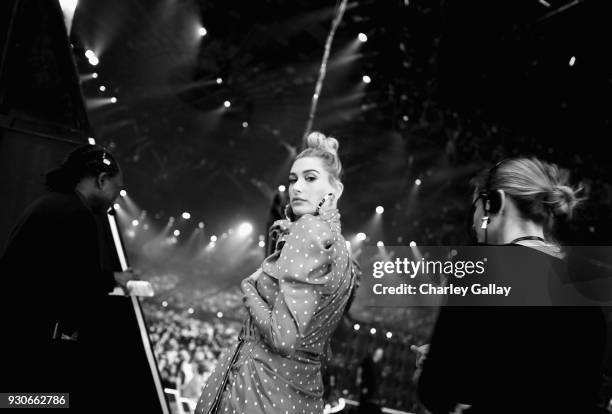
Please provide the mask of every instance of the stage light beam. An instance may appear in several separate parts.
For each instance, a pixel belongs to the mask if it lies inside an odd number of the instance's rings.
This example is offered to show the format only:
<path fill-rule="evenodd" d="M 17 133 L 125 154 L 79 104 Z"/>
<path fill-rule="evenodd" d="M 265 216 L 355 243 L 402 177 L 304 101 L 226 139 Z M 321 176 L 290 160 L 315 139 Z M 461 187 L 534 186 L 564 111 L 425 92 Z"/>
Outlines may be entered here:
<path fill-rule="evenodd" d="M 363 43 L 367 42 L 368 39 L 367 35 L 363 33 L 359 33 L 358 36 L 359 41 Z"/>

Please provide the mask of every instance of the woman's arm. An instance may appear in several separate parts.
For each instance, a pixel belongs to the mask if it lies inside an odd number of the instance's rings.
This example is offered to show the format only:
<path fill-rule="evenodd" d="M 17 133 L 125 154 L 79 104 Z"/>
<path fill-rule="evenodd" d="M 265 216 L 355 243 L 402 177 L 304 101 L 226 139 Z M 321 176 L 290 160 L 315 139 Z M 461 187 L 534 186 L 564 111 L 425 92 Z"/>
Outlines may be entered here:
<path fill-rule="evenodd" d="M 325 222 L 308 214 L 294 224 L 292 231 L 288 236 L 282 250 L 278 256 L 263 263 L 262 270 L 279 280 L 279 292 L 273 305 L 269 306 L 259 295 L 253 277 L 243 280 L 241 287 L 245 295 L 245 304 L 255 325 L 263 336 L 266 343 L 282 354 L 292 353 L 298 340 L 304 333 L 319 304 L 320 287 L 326 283 L 329 278 L 329 267 L 333 259 L 333 254 L 330 249 L 332 237 L 331 230 Z"/>

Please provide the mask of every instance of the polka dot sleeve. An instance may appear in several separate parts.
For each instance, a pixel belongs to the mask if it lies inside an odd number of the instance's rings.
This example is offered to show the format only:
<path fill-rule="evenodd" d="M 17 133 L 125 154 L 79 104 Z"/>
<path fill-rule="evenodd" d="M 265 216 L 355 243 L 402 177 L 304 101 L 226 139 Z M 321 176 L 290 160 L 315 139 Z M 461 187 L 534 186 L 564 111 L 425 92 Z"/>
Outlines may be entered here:
<path fill-rule="evenodd" d="M 245 303 L 254 323 L 268 344 L 282 354 L 289 354 L 294 351 L 297 341 L 304 333 L 319 304 L 321 286 L 328 283 L 331 264 L 335 256 L 330 247 L 332 243 L 332 235 L 329 225 L 317 218 L 307 214 L 293 224 L 280 254 L 271 256 L 263 263 L 262 270 L 279 281 L 280 291 L 271 309 L 260 296 L 253 281 L 246 278 L 242 283 L 242 288 L 245 295 Z"/>

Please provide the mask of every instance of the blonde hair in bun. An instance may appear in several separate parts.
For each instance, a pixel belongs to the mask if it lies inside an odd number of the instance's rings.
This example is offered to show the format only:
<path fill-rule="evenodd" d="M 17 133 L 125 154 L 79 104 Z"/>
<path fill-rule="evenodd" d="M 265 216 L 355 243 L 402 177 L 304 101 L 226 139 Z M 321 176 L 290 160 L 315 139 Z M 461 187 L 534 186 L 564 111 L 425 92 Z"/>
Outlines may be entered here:
<path fill-rule="evenodd" d="M 306 147 L 301 153 L 296 156 L 296 160 L 305 157 L 315 157 L 321 159 L 326 170 L 330 176 L 331 185 L 337 185 L 341 180 L 342 170 L 342 166 L 338 155 L 339 143 L 337 139 L 332 137 L 328 137 L 321 133 L 316 131 L 310 133 L 306 138 Z"/>
<path fill-rule="evenodd" d="M 498 168 L 490 179 L 490 187 L 495 190 L 500 189 L 513 199 L 523 217 L 544 225 L 546 230 L 550 231 L 559 219 L 564 218 L 571 219 L 576 206 L 583 200 L 576 195 L 583 189 L 581 187 L 573 188 L 569 183 L 569 172 L 554 164 L 545 162 L 535 158 L 513 158 L 501 162 Z M 486 189 L 488 169 L 473 181 L 477 189 Z"/>

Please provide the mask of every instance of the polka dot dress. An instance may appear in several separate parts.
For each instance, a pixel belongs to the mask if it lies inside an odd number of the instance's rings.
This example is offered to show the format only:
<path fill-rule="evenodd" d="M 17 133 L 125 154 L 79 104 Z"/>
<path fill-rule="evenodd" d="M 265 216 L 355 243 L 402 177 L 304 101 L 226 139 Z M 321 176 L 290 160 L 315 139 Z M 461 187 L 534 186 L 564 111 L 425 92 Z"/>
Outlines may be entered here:
<path fill-rule="evenodd" d="M 288 225 L 278 244 L 281 248 L 264 260 L 258 280 L 244 279 L 241 285 L 249 316 L 245 323 L 239 343 L 224 353 L 210 377 L 198 402 L 196 413 L 265 414 L 269 413 L 318 414 L 323 411 L 321 365 L 329 340 L 341 318 L 355 281 L 350 255 L 340 229 L 340 215 L 337 210 L 329 210 L 319 216 L 307 215 Z"/>

